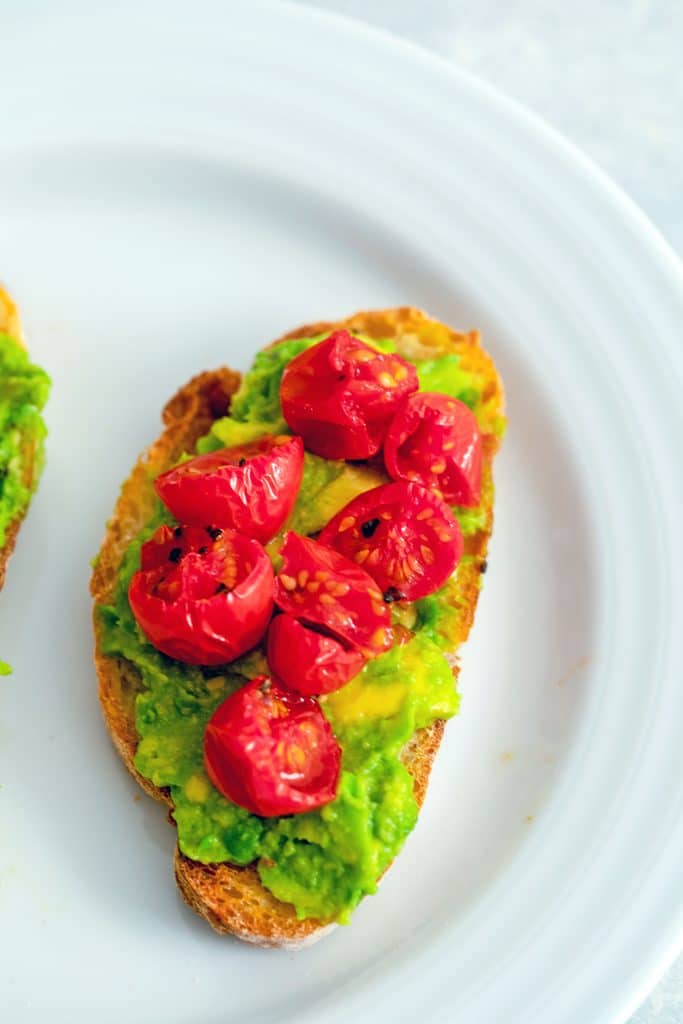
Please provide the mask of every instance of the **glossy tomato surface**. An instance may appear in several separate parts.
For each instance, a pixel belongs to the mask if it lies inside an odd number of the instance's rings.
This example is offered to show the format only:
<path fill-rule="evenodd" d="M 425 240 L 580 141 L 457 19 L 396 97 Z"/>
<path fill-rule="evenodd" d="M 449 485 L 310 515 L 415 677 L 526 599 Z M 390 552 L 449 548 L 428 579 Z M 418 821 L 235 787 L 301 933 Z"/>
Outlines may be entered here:
<path fill-rule="evenodd" d="M 341 750 L 328 722 L 314 698 L 292 692 L 268 677 L 262 676 L 254 679 L 227 698 L 210 719 L 205 732 L 204 749 L 206 770 L 214 786 L 231 801 L 255 814 L 266 817 L 309 811 L 330 802 L 336 795 L 340 769 Z"/>
<path fill-rule="evenodd" d="M 132 578 L 128 595 L 131 609 L 141 629 L 154 646 L 168 656 L 191 664 L 214 665 L 230 662 L 257 644 L 266 631 L 273 607 L 273 572 L 270 560 L 257 542 L 233 531 L 210 528 L 161 526 L 141 549 L 141 568 Z"/>
<path fill-rule="evenodd" d="M 400 481 L 375 488 L 358 496 L 336 515 L 320 534 L 319 542 L 332 547 L 367 571 L 377 583 L 386 602 L 417 599 L 429 595 L 443 585 L 455 568 L 463 552 L 463 540 L 460 528 L 449 507 L 434 494 L 418 484 L 405 481 Z"/>
<path fill-rule="evenodd" d="M 283 414 L 292 431 L 301 435 L 308 450 L 330 459 L 365 459 L 379 452 L 389 422 L 403 400 L 418 389 L 417 373 L 413 366 L 398 355 L 383 353 L 354 337 L 344 330 L 340 330 L 303 352 L 289 363 L 283 374 L 280 394 Z"/>
<path fill-rule="evenodd" d="M 314 695 L 331 692 L 338 689 L 360 672 L 366 660 L 361 651 L 343 644 L 340 640 L 301 623 L 291 615 L 281 613 L 272 620 L 267 637 L 267 658 L 272 673 L 289 688 L 300 693 Z"/>
<path fill-rule="evenodd" d="M 302 622 L 322 629 L 348 646 L 356 648 L 367 657 L 375 657 L 391 647 L 392 635 L 389 610 L 376 583 L 366 571 L 334 550 L 315 541 L 288 531 L 281 552 L 283 560 L 282 569 L 275 581 L 275 601 L 282 610 Z"/>
<path fill-rule="evenodd" d="M 482 444 L 481 433 L 475 416 L 465 404 L 441 393 L 424 392 L 411 396 L 396 414 L 387 432 L 384 445 L 384 458 L 388 473 L 395 479 L 409 479 L 427 487 L 451 504 L 473 507 L 479 504 L 481 493 Z"/>
<path fill-rule="evenodd" d="M 293 509 L 301 483 L 303 468 L 303 443 L 300 437 L 267 435 L 251 443 L 198 456 L 160 475 L 154 482 L 158 495 L 179 522 L 194 525 L 232 528 L 263 543 L 269 541 L 282 527 Z"/>

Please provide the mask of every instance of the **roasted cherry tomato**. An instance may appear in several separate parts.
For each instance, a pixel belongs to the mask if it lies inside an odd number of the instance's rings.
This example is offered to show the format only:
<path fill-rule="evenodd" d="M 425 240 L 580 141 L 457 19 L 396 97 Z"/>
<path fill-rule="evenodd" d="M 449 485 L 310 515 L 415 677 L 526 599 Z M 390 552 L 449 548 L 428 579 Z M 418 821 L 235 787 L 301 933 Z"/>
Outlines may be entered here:
<path fill-rule="evenodd" d="M 467 506 L 479 505 L 481 488 L 482 444 L 481 433 L 475 416 L 463 402 L 440 393 L 423 392 L 411 396 L 397 413 L 388 429 L 384 446 L 384 457 L 387 470 L 393 478 L 413 480 L 433 490 L 449 503 Z"/>
<path fill-rule="evenodd" d="M 303 469 L 303 443 L 299 437 L 269 435 L 250 443 L 198 456 L 160 475 L 154 484 L 160 498 L 179 522 L 199 526 L 207 525 L 232 528 L 263 543 L 269 541 L 282 527 L 292 511 L 300 487 Z"/>
<path fill-rule="evenodd" d="M 253 813 L 265 817 L 305 812 L 329 803 L 336 795 L 340 769 L 341 750 L 328 722 L 314 698 L 291 692 L 274 680 L 262 676 L 252 680 L 227 698 L 210 719 L 205 732 L 204 751 L 207 772 L 215 787 L 230 800 Z"/>
<path fill-rule="evenodd" d="M 280 392 L 283 415 L 294 432 L 302 436 L 307 449 L 329 459 L 364 459 L 378 453 L 390 420 L 402 401 L 419 387 L 415 367 L 397 355 L 382 353 L 352 336 L 346 330 L 339 330 L 293 359 L 284 370 Z"/>
<path fill-rule="evenodd" d="M 292 532 L 287 532 L 282 550 L 283 567 L 275 582 L 275 601 L 281 609 L 307 625 L 314 625 L 340 640 L 347 646 L 356 648 L 367 657 L 373 657 L 388 649 L 392 643 L 389 611 L 375 582 L 367 572 L 332 549 Z"/>
<path fill-rule="evenodd" d="M 358 649 L 346 646 L 340 640 L 301 623 L 291 615 L 281 614 L 274 618 L 269 629 L 267 643 L 267 658 L 272 673 L 289 688 L 297 692 L 310 695 L 332 692 L 342 686 L 361 671 L 366 659 Z"/>
<path fill-rule="evenodd" d="M 271 563 L 264 550 L 256 541 L 229 530 L 179 526 L 174 529 L 164 525 L 141 548 L 141 568 L 132 578 L 128 595 L 131 609 L 141 629 L 154 646 L 168 656 L 191 664 L 216 665 L 232 661 L 257 644 L 266 631 L 273 607 L 273 572 Z"/>
<path fill-rule="evenodd" d="M 463 552 L 463 538 L 458 524 L 448 506 L 434 494 L 417 484 L 405 480 L 377 487 L 358 496 L 336 515 L 320 534 L 319 542 L 333 547 L 349 559 L 361 565 L 374 579 L 382 591 L 385 602 L 417 599 L 431 594 L 441 586 L 453 571 Z"/>

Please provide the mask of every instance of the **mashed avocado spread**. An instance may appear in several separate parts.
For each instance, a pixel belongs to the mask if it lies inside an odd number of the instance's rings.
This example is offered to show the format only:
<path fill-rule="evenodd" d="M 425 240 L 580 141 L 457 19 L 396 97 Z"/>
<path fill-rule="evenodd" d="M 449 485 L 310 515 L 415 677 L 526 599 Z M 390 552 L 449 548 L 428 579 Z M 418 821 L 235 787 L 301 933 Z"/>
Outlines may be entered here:
<path fill-rule="evenodd" d="M 44 439 L 46 431 L 41 411 L 47 400 L 50 387 L 49 377 L 43 370 L 31 363 L 25 350 L 10 336 L 0 332 L 0 548 L 4 545 L 9 525 L 25 513 L 42 468 Z"/>
<path fill-rule="evenodd" d="M 260 818 L 231 803 L 212 786 L 203 767 L 203 736 L 209 717 L 232 691 L 268 669 L 262 653 L 257 650 L 221 670 L 204 669 L 172 661 L 153 648 L 139 630 L 126 598 L 131 576 L 140 566 L 140 547 L 161 522 L 174 522 L 160 504 L 156 515 L 128 549 L 120 567 L 113 604 L 100 609 L 103 653 L 133 661 L 143 682 L 136 704 L 136 726 L 140 739 L 135 759 L 136 768 L 158 787 L 170 787 L 180 848 L 189 858 L 205 863 L 256 864 L 262 882 L 277 898 L 293 904 L 299 917 L 333 918 L 344 923 L 363 896 L 375 891 L 378 879 L 396 855 L 417 820 L 412 778 L 400 760 L 401 750 L 418 729 L 457 713 L 458 699 L 450 667 L 442 652 L 456 647 L 458 573 L 438 593 L 394 612 L 398 620 L 413 631 L 412 639 L 373 660 L 350 683 L 319 701 L 344 751 L 339 789 L 336 800 L 314 812 L 278 818 Z M 202 452 L 238 444 L 265 434 L 286 430 L 278 398 L 280 381 L 286 362 L 321 338 L 291 340 L 259 353 L 232 402 L 230 416 L 218 421 L 196 447 Z M 324 460 L 307 452 L 301 492 L 287 527 L 301 533 L 315 534 L 352 498 L 388 479 L 375 467 Z M 415 361 L 423 390 L 442 390 L 461 398 L 480 416 L 478 380 L 459 368 L 457 356 Z M 487 524 L 482 510 L 455 510 L 467 535 Z M 268 546 L 275 561 L 280 537 Z M 370 342 L 388 350 L 392 342 Z"/>

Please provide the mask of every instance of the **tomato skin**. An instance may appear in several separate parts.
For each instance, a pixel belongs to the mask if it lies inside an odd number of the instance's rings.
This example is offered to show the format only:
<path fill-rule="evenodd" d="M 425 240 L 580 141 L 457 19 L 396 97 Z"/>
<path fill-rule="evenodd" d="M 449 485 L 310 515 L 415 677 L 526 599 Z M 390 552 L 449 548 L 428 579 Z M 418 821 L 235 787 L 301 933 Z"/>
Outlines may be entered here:
<path fill-rule="evenodd" d="M 392 635 L 389 611 L 372 577 L 360 567 L 330 548 L 290 531 L 285 536 L 285 541 L 281 551 L 283 566 L 275 581 L 275 601 L 282 611 L 288 613 L 303 623 L 321 627 L 324 631 L 341 640 L 345 645 L 358 649 L 367 657 L 375 657 L 392 646 Z"/>
<path fill-rule="evenodd" d="M 269 666 L 274 676 L 290 689 L 302 694 L 313 695 L 332 692 L 338 689 L 360 672 L 366 660 L 359 650 L 347 647 L 334 637 L 315 631 L 288 614 L 280 614 L 272 620 L 267 637 L 267 655 Z"/>
<path fill-rule="evenodd" d="M 284 370 L 280 393 L 283 414 L 291 429 L 302 436 L 307 450 L 330 459 L 364 459 L 375 455 L 379 450 L 391 418 L 404 399 L 419 388 L 416 368 L 397 355 L 380 352 L 343 330 L 339 330 L 293 359 Z"/>
<path fill-rule="evenodd" d="M 176 528 L 161 526 L 143 546 L 141 554 L 141 568 L 132 578 L 128 595 L 131 609 L 142 631 L 154 646 L 169 657 L 192 664 L 217 665 L 230 662 L 256 645 L 265 633 L 273 609 L 273 572 L 270 560 L 257 542 L 233 531 L 180 526 Z"/>
<path fill-rule="evenodd" d="M 434 491 L 448 503 L 471 507 L 479 505 L 481 494 L 482 445 L 481 433 L 475 416 L 465 404 L 454 398 L 435 392 L 423 392 L 411 396 L 396 414 L 387 432 L 384 447 L 384 458 L 387 471 L 392 478 L 413 480 Z"/>
<path fill-rule="evenodd" d="M 319 536 L 319 543 L 328 545 L 362 566 L 374 579 L 388 602 L 419 599 L 432 593 L 445 583 L 462 556 L 464 544 L 460 528 L 449 507 L 435 495 L 416 483 L 399 481 L 377 487 L 356 497 L 332 519 Z"/>
<path fill-rule="evenodd" d="M 336 797 L 340 770 L 341 750 L 328 722 L 315 698 L 291 692 L 275 680 L 262 675 L 250 681 L 226 699 L 214 713 L 206 728 L 204 743 L 205 766 L 211 782 L 227 798 L 252 813 L 265 817 L 307 812 L 330 802 Z"/>
<path fill-rule="evenodd" d="M 263 543 L 269 541 L 282 527 L 293 509 L 301 483 L 303 468 L 303 441 L 298 437 L 268 435 L 251 443 L 198 456 L 163 473 L 154 481 L 157 494 L 179 522 L 199 526 L 208 525 L 234 529 Z"/>

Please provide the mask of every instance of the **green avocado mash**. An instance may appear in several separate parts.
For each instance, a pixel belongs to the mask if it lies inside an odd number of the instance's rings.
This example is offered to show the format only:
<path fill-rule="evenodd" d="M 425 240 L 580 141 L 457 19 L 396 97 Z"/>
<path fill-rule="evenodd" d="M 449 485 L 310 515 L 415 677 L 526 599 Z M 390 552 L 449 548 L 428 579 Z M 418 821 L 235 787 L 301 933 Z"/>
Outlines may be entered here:
<path fill-rule="evenodd" d="M 320 700 L 343 750 L 339 793 L 333 802 L 314 812 L 271 819 L 260 818 L 232 804 L 211 785 L 203 766 L 203 736 L 209 717 L 231 692 L 268 668 L 259 650 L 220 670 L 201 669 L 168 659 L 149 644 L 136 624 L 126 597 L 130 579 L 139 566 L 141 545 L 160 523 L 174 521 L 160 505 L 156 516 L 129 547 L 121 565 L 113 605 L 101 608 L 103 653 L 131 660 L 140 672 L 142 687 L 136 702 L 136 726 L 140 739 L 135 760 L 137 769 L 159 787 L 170 787 L 180 848 L 190 858 L 205 863 L 256 863 L 262 882 L 277 898 L 293 904 L 299 917 L 333 918 L 344 923 L 364 895 L 375 891 L 378 879 L 398 852 L 418 817 L 412 779 L 400 759 L 401 751 L 417 729 L 457 713 L 458 697 L 444 652 L 453 648 L 457 575 L 436 594 L 402 610 L 414 634 L 410 641 L 367 663 L 363 671 L 340 690 Z M 320 338 L 292 340 L 258 354 L 231 406 L 231 415 L 217 422 L 197 447 L 202 452 L 286 430 L 279 403 L 279 384 L 286 362 Z M 369 465 L 328 461 L 306 453 L 302 487 L 287 528 L 313 535 L 354 496 L 387 480 L 382 470 Z M 455 355 L 416 363 L 424 389 L 438 389 L 440 379 L 457 380 L 458 396 L 475 405 L 480 394 L 476 379 L 458 368 Z M 474 532 L 486 524 L 483 511 L 455 510 L 464 527 Z M 275 560 L 280 541 L 277 537 L 268 547 Z"/>
<path fill-rule="evenodd" d="M 27 354 L 17 341 L 8 335 L 0 333 L 0 547 L 4 546 L 8 526 L 25 513 L 42 468 L 44 439 L 46 431 L 41 414 L 49 393 L 50 381 L 46 372 L 31 363 Z"/>

